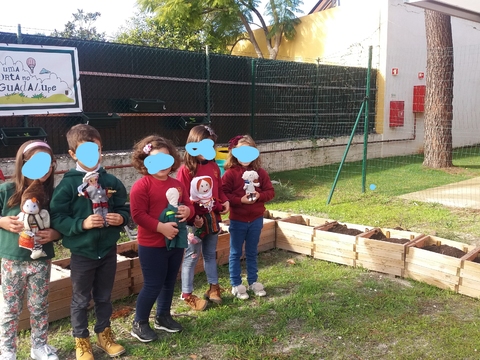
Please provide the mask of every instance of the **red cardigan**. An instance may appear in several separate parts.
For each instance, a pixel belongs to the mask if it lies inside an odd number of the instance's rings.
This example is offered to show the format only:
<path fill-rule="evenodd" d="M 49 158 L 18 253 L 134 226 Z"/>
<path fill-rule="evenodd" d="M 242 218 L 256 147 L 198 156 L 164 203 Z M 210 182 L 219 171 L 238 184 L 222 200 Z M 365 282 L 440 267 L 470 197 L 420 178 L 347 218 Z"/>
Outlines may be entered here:
<path fill-rule="evenodd" d="M 165 236 L 157 231 L 157 226 L 159 222 L 159 217 L 162 212 L 168 205 L 168 201 L 165 194 L 168 189 L 174 187 L 180 192 L 179 203 L 190 207 L 190 220 L 194 215 L 194 209 L 189 199 L 188 193 L 182 183 L 175 179 L 169 176 L 165 181 L 159 180 L 150 175 L 146 175 L 135 182 L 130 193 L 130 203 L 131 215 L 134 221 L 138 226 L 138 231 L 137 240 L 139 245 L 150 247 L 166 247 Z"/>
<path fill-rule="evenodd" d="M 245 183 L 242 177 L 243 173 L 248 170 L 253 170 L 250 168 L 245 168 L 241 166 L 234 166 L 226 171 L 222 178 L 223 186 L 223 190 L 230 203 L 230 210 L 229 219 L 234 220 L 248 222 L 255 220 L 260 217 L 263 217 L 265 210 L 265 203 L 273 199 L 274 197 L 274 189 L 268 174 L 265 170 L 261 168 L 257 170 L 260 186 L 254 188 L 259 194 L 259 198 L 254 204 L 245 204 L 241 203 L 241 199 L 246 193 L 243 188 Z"/>

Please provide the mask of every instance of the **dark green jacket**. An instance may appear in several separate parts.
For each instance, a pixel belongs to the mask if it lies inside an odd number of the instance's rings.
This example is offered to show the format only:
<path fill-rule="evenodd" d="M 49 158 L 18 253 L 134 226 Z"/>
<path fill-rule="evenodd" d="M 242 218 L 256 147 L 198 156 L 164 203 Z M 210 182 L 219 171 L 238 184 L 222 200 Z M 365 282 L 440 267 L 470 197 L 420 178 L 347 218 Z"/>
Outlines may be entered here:
<path fill-rule="evenodd" d="M 102 258 L 115 246 L 119 238 L 123 225 L 127 224 L 129 217 L 129 206 L 125 204 L 127 199 L 127 194 L 124 185 L 114 176 L 108 173 L 101 167 L 98 172 L 99 176 L 98 183 L 105 189 L 117 190 L 108 201 L 108 213 L 119 213 L 124 219 L 122 226 L 111 226 L 86 230 L 82 228 L 82 223 L 89 215 L 93 214 L 92 203 L 89 199 L 78 195 L 78 188 L 82 183 L 85 173 L 72 169 L 67 172 L 54 191 L 50 205 L 50 210 L 52 227 L 59 231 L 63 236 L 62 242 L 65 247 L 70 249 L 71 253 L 76 254 L 93 259 L 98 259 Z"/>
<path fill-rule="evenodd" d="M 174 238 L 170 240 L 165 237 L 165 239 L 167 250 L 170 250 L 174 248 L 187 248 L 188 246 L 187 235 L 186 222 L 179 222 L 179 219 L 175 217 L 179 208 L 172 206 L 174 205 L 169 204 L 165 210 L 160 214 L 159 221 L 163 223 L 172 222 L 177 223 L 177 227 L 179 231 L 178 233 Z"/>
<path fill-rule="evenodd" d="M 30 261 L 44 261 L 54 257 L 54 252 L 53 241 L 42 246 L 47 255 L 46 257 L 40 257 L 39 259 L 33 260 L 30 256 L 32 252 L 28 249 L 20 248 L 18 245 L 19 234 L 11 232 L 0 227 L 0 257 L 11 260 Z M 10 182 L 0 184 L 0 216 L 17 216 L 20 212 L 20 203 L 12 208 L 8 208 L 7 202 L 13 194 L 15 190 L 15 184 Z"/>

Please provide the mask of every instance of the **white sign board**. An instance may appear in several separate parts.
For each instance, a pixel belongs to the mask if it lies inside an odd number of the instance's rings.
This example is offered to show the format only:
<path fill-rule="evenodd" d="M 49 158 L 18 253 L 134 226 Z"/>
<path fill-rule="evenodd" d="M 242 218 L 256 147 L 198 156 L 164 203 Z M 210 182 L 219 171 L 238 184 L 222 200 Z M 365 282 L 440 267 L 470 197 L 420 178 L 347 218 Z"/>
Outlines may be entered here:
<path fill-rule="evenodd" d="M 77 48 L 65 47 L 41 46 L 13 44 L 0 44 L 0 116 L 82 112 L 82 108 L 77 51 Z"/>

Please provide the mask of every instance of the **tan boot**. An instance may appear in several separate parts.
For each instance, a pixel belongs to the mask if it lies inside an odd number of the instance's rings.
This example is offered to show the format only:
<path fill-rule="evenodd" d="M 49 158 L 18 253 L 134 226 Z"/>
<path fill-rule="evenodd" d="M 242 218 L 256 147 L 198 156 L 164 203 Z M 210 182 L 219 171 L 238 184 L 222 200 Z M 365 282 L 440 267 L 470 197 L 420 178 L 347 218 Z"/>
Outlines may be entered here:
<path fill-rule="evenodd" d="M 106 327 L 103 332 L 97 334 L 97 339 L 96 346 L 100 349 L 104 351 L 111 357 L 115 357 L 120 355 L 125 352 L 125 348 L 121 345 L 115 342 L 113 333 L 110 327 Z"/>
<path fill-rule="evenodd" d="M 76 359 L 79 360 L 94 360 L 94 358 L 91 345 L 90 340 L 89 338 L 75 338 L 76 346 Z"/>
<path fill-rule="evenodd" d="M 222 303 L 221 294 L 222 289 L 220 288 L 219 284 L 210 284 L 210 287 L 204 295 L 205 298 L 217 304 L 221 304 Z"/>
<path fill-rule="evenodd" d="M 187 305 L 188 304 L 193 310 L 198 311 L 204 311 L 207 306 L 207 301 L 199 298 L 193 294 L 183 299 Z"/>

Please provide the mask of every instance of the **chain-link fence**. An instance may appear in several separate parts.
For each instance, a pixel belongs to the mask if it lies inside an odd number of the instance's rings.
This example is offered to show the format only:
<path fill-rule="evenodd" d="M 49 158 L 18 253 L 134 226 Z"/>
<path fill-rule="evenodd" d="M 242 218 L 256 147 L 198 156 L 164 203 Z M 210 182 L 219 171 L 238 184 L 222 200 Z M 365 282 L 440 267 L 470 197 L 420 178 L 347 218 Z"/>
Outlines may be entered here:
<path fill-rule="evenodd" d="M 217 55 L 101 42 L 66 39 L 37 35 L 23 35 L 19 38 L 15 33 L 0 33 L 0 43 L 77 47 L 78 53 L 84 116 L 90 117 L 90 123 L 101 131 L 105 151 L 131 149 L 135 141 L 149 134 L 156 133 L 171 139 L 179 146 L 184 146 L 191 125 L 209 122 L 219 136 L 219 143 L 226 143 L 230 137 L 243 133 L 251 133 L 257 141 L 331 137 L 350 134 L 359 107 L 365 95 L 366 68 L 255 59 L 244 57 Z M 87 120 L 80 114 L 59 114 L 61 115 L 10 116 L 0 117 L 0 127 L 40 127 L 46 130 L 48 140 L 56 154 L 66 153 L 67 147 L 65 134 L 73 124 Z M 1 157 L 13 157 L 17 147 L 6 146 L 1 149 Z M 119 115 L 118 122 L 107 116 L 107 121 L 101 117 L 112 113 Z M 375 91 L 375 72 L 371 72 L 371 92 Z M 359 131 L 364 131 L 361 124 Z"/>

